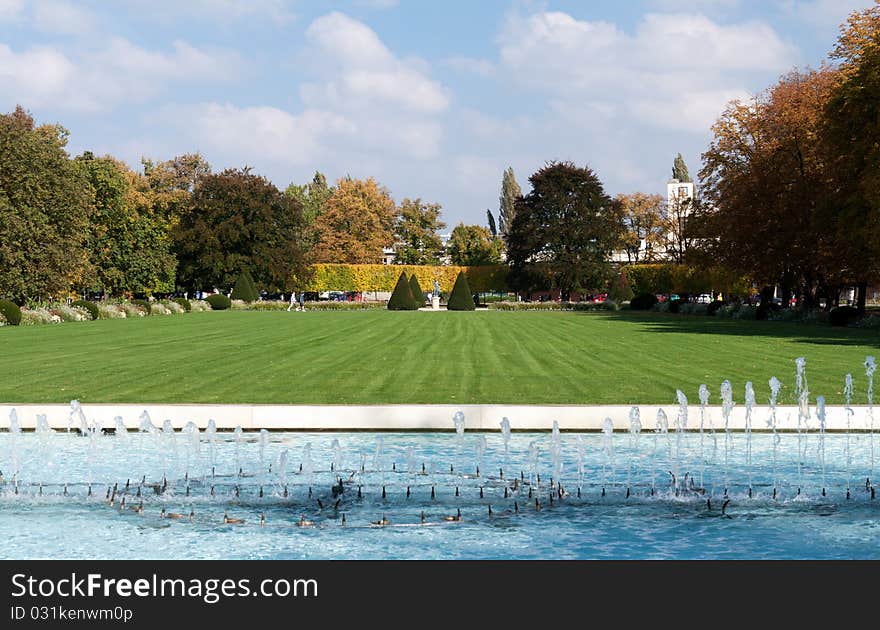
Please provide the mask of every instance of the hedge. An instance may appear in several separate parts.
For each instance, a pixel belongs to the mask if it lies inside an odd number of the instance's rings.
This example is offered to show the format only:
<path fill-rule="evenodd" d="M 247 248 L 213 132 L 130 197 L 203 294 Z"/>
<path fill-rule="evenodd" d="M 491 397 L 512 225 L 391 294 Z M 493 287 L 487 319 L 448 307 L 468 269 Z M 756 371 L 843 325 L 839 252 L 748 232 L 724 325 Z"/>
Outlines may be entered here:
<path fill-rule="evenodd" d="M 99 319 L 100 314 L 98 306 L 94 302 L 80 300 L 72 302 L 71 307 L 79 307 L 84 309 L 89 312 L 92 320 L 96 320 Z"/>
<path fill-rule="evenodd" d="M 622 265 L 621 270 L 625 274 L 631 288 L 636 294 L 657 293 L 688 293 L 697 294 L 715 291 L 724 294 L 744 295 L 750 292 L 751 286 L 749 279 L 720 268 L 709 268 L 669 263 L 658 263 L 656 264 L 634 264 Z"/>
<path fill-rule="evenodd" d="M 434 279 L 438 281 L 442 292 L 449 293 L 452 289 L 459 272 L 465 271 L 470 288 L 476 292 L 485 292 L 495 290 L 506 290 L 506 284 L 508 267 L 504 265 L 467 267 L 459 266 L 437 266 L 358 264 L 316 264 L 309 267 L 308 277 L 294 279 L 299 291 L 319 292 L 335 290 L 367 292 L 374 291 L 391 292 L 394 287 L 401 272 L 405 273 L 409 276 L 415 275 L 420 287 L 432 290 Z"/>
<path fill-rule="evenodd" d="M 213 294 L 208 296 L 206 300 L 211 307 L 212 310 L 228 310 L 232 305 L 231 300 L 226 296 L 222 294 Z"/>

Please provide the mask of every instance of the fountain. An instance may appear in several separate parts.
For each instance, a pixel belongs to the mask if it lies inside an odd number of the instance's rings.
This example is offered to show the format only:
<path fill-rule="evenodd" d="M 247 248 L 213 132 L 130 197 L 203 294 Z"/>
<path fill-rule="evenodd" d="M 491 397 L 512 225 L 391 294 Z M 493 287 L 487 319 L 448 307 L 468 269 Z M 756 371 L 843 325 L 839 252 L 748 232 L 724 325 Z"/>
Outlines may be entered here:
<path fill-rule="evenodd" d="M 782 384 L 774 375 L 769 381 L 769 385 L 771 392 L 769 403 L 770 407 L 770 414 L 767 422 L 772 432 L 772 442 L 773 446 L 772 463 L 773 497 L 776 498 L 777 488 L 778 484 L 777 481 L 776 466 L 778 447 L 780 439 L 777 429 L 777 424 L 776 409 L 778 397 Z"/>
<path fill-rule="evenodd" d="M 805 370 L 806 366 L 806 361 L 805 357 L 799 357 L 795 360 L 796 366 L 796 390 L 798 405 L 797 440 L 798 440 L 798 464 L 797 473 L 799 490 L 803 483 L 803 464 L 806 458 L 808 422 L 809 420 L 809 391 L 807 383 Z"/>
<path fill-rule="evenodd" d="M 611 473 L 611 485 L 613 486 L 615 482 L 614 455 L 613 434 L 614 432 L 613 421 L 610 417 L 606 417 L 603 422 L 602 431 L 603 439 L 602 443 L 607 463 Z M 605 463 L 603 463 L 602 483 L 603 487 L 602 491 L 604 496 L 606 486 L 608 485 L 606 481 Z"/>
<path fill-rule="evenodd" d="M 732 446 L 732 441 L 729 423 L 730 419 L 730 415 L 734 406 L 732 388 L 731 384 L 729 380 L 724 380 L 721 385 L 722 411 L 724 425 L 725 437 L 724 466 L 723 474 L 724 494 L 727 495 L 729 459 Z"/>
<path fill-rule="evenodd" d="M 744 431 L 746 435 L 746 463 L 748 475 L 748 497 L 752 498 L 752 419 L 753 409 L 756 403 L 756 398 L 752 382 L 748 381 L 745 386 L 745 412 Z"/>
<path fill-rule="evenodd" d="M 638 462 L 639 439 L 641 428 L 640 412 L 638 406 L 632 406 L 629 415 L 629 451 L 627 467 L 627 492 L 629 493 L 632 483 L 632 466 L 634 458 Z"/>
<path fill-rule="evenodd" d="M 869 433 L 870 447 L 870 461 L 869 478 L 874 479 L 874 435 L 873 412 L 873 378 L 876 371 L 876 362 L 874 356 L 867 356 L 864 364 L 866 372 L 866 376 L 868 381 L 867 392 L 867 400 L 868 404 L 867 411 L 867 415 L 870 434 Z"/>

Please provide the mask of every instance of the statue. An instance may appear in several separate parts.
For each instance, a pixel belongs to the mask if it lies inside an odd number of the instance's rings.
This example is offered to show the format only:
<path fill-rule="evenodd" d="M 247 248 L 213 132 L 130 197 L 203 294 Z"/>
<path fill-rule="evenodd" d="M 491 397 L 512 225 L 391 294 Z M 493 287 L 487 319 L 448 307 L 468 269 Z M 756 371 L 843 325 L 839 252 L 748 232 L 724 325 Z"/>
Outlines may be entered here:
<path fill-rule="evenodd" d="M 439 283 L 436 278 L 435 278 L 433 282 L 433 297 L 439 297 L 440 293 L 440 288 Z"/>

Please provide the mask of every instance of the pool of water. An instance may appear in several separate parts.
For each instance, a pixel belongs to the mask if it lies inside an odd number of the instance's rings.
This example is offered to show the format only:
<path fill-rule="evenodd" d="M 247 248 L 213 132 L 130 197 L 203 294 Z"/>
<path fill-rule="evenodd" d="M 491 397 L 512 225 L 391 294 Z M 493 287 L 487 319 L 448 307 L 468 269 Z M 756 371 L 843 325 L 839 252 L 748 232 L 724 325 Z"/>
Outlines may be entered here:
<path fill-rule="evenodd" d="M 501 433 L 372 434 L 362 433 L 208 433 L 153 430 L 149 433 L 79 435 L 65 432 L 0 433 L 0 558 L 162 559 L 166 558 L 427 559 L 453 558 L 586 559 L 719 558 L 723 559 L 880 558 L 880 502 L 873 499 L 873 437 L 867 434 L 806 435 L 659 433 L 571 434 L 512 434 L 506 447 Z M 224 515 L 244 522 L 224 524 Z"/>

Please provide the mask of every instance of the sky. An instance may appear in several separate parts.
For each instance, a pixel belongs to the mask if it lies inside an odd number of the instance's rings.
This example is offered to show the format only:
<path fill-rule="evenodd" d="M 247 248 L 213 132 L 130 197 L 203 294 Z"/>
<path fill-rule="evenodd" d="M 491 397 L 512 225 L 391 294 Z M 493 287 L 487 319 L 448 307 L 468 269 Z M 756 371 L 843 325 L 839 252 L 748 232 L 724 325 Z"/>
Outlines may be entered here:
<path fill-rule="evenodd" d="M 217 170 L 248 165 L 280 187 L 308 181 L 318 169 L 332 181 L 344 176 L 377 178 L 398 202 L 407 196 L 441 204 L 448 229 L 460 222 L 485 224 L 487 208 L 497 211 L 502 171 L 511 165 L 523 190 L 528 190 L 528 176 L 549 161 L 566 159 L 595 170 L 609 194 L 635 192 L 663 193 L 676 153 L 681 152 L 694 176 L 711 137 L 710 128 L 728 101 L 760 93 L 793 67 L 817 66 L 825 60 L 848 13 L 871 5 L 873 0 L 443 0 L 352 0 L 345 2 L 310 0 L 0 0 L 0 112 L 24 105 L 39 122 L 60 123 L 70 131 L 68 151 L 115 155 L 138 169 L 142 157 L 159 160 L 199 150 Z"/>

